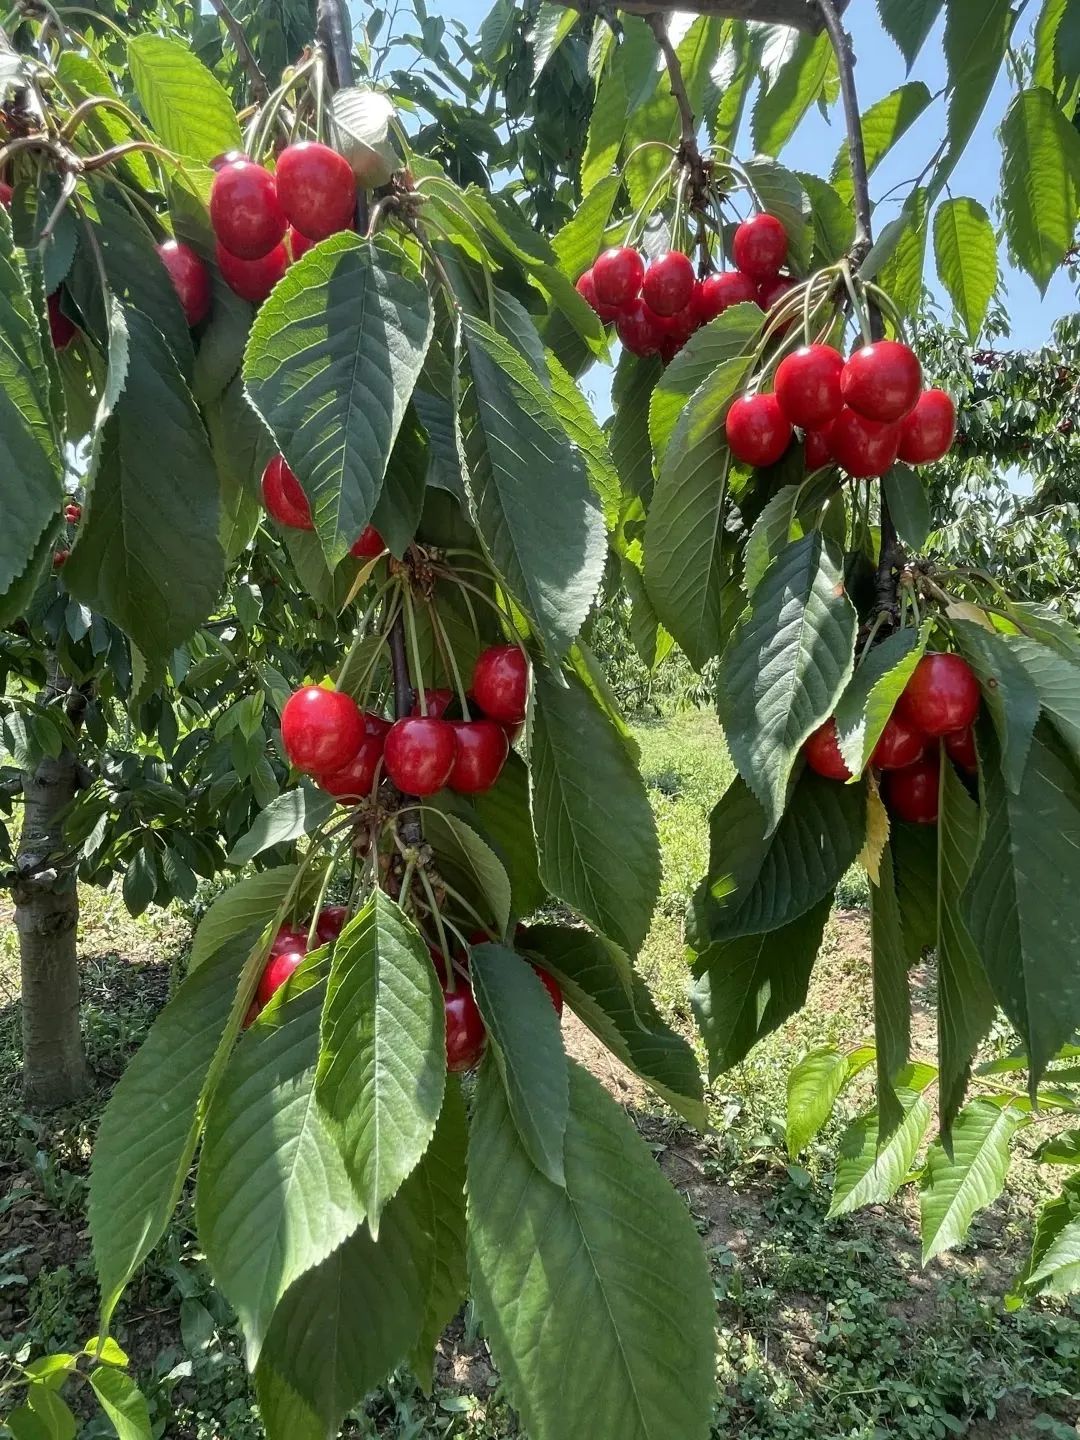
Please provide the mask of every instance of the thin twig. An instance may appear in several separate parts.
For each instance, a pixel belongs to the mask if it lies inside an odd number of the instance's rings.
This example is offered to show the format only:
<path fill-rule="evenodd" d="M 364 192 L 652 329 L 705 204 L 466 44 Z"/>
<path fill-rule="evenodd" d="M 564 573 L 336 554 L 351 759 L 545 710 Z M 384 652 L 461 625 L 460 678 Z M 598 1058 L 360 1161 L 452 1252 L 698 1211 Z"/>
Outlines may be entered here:
<path fill-rule="evenodd" d="M 270 90 L 268 83 L 249 44 L 242 25 L 225 0 L 210 0 L 211 5 L 225 26 L 249 78 L 252 98 L 262 104 L 269 98 Z"/>

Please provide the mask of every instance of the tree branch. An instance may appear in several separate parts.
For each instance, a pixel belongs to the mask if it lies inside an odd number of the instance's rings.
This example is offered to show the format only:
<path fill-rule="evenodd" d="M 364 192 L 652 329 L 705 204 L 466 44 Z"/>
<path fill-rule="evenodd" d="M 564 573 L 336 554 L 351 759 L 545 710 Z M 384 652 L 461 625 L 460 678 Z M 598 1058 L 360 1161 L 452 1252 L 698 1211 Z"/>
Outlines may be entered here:
<path fill-rule="evenodd" d="M 814 0 L 670 0 L 670 4 L 662 0 L 617 0 L 616 8 L 627 13 L 649 16 L 653 13 L 668 14 L 679 12 L 740 20 L 784 25 L 815 34 L 822 30 L 822 20 Z M 611 9 L 610 0 L 554 0 L 557 4 L 576 9 L 584 15 L 602 15 Z M 847 7 L 849 0 L 836 0 L 836 7 L 840 13 Z"/>
<path fill-rule="evenodd" d="M 665 61 L 668 72 L 671 91 L 679 110 L 681 125 L 681 145 L 684 150 L 697 150 L 697 126 L 686 89 L 678 55 L 669 37 L 662 12 L 655 10 L 646 16 Z"/>
<path fill-rule="evenodd" d="M 210 0 L 211 5 L 225 26 L 249 78 L 252 98 L 257 103 L 265 102 L 269 97 L 270 91 L 268 83 L 249 44 L 240 22 L 225 0 Z"/>

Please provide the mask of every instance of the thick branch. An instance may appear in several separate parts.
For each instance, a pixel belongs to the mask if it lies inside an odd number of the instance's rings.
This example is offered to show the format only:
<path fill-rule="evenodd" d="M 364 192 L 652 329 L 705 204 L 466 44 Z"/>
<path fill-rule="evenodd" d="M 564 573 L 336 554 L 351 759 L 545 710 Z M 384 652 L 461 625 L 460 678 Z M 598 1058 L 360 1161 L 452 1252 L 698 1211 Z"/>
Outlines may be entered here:
<path fill-rule="evenodd" d="M 249 77 L 252 99 L 257 103 L 265 102 L 269 97 L 269 85 L 247 40 L 242 25 L 225 0 L 210 0 L 211 5 L 227 29 L 234 46 Z"/>
<path fill-rule="evenodd" d="M 672 95 L 678 106 L 681 124 L 681 144 L 684 152 L 697 152 L 697 129 L 695 119 L 686 89 L 679 58 L 667 32 L 663 14 L 655 10 L 646 17 L 653 32 L 667 67 Z"/>
<path fill-rule="evenodd" d="M 821 16 L 813 0 L 670 0 L 670 4 L 653 0 L 617 0 L 615 9 L 648 17 L 653 13 L 669 14 L 680 12 L 789 26 L 814 34 L 819 33 L 822 28 Z M 555 0 L 559 4 L 588 15 L 604 14 L 611 9 L 610 0 Z M 837 0 L 836 8 L 842 13 L 850 0 Z"/>
<path fill-rule="evenodd" d="M 330 63 L 329 71 L 331 81 L 337 89 L 354 85 L 354 70 L 352 56 L 352 38 L 351 23 L 345 0 L 319 0 L 317 16 L 317 34 L 319 42 L 327 53 Z"/>

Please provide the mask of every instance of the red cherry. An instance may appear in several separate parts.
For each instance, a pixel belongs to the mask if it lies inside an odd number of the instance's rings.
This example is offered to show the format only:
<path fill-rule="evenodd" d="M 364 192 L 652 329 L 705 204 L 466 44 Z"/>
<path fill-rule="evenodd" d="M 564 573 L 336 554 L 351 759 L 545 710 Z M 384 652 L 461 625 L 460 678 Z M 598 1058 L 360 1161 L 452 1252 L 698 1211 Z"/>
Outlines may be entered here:
<path fill-rule="evenodd" d="M 758 290 L 756 284 L 747 276 L 738 271 L 728 271 L 710 275 L 698 283 L 692 303 L 700 325 L 707 323 L 732 306 L 739 303 L 758 303 Z"/>
<path fill-rule="evenodd" d="M 831 346 L 824 344 L 812 344 L 800 348 L 782 360 L 776 371 L 774 387 L 778 401 L 791 423 L 807 430 L 819 429 L 834 420 L 843 406 L 840 381 L 844 365 L 843 357 Z"/>
<path fill-rule="evenodd" d="M 650 263 L 641 286 L 642 297 L 647 305 L 658 315 L 671 316 L 684 309 L 694 296 L 696 281 L 693 264 L 686 254 L 676 251 L 670 251 Z"/>
<path fill-rule="evenodd" d="M 332 774 L 345 766 L 359 749 L 365 733 L 363 717 L 354 700 L 346 693 L 310 684 L 295 692 L 286 703 L 281 714 L 282 743 L 291 764 L 297 769 L 315 774 Z"/>
<path fill-rule="evenodd" d="M 788 252 L 788 238 L 783 224 L 775 217 L 766 213 L 759 213 L 739 225 L 734 234 L 732 252 L 735 265 L 741 271 L 757 281 L 767 281 L 776 277 L 786 260 Z"/>
<path fill-rule="evenodd" d="M 819 469 L 832 462 L 832 453 L 829 435 L 831 427 L 826 429 L 807 431 L 804 440 L 804 452 L 805 468 L 809 472 Z"/>
<path fill-rule="evenodd" d="M 922 758 L 927 746 L 927 737 L 902 714 L 895 711 L 890 716 L 871 755 L 871 764 L 882 770 L 899 770 L 914 764 Z"/>
<path fill-rule="evenodd" d="M 596 298 L 599 304 L 617 310 L 625 308 L 641 293 L 645 272 L 644 262 L 638 252 L 628 247 L 617 247 L 605 251 L 596 259 L 591 271 Z"/>
<path fill-rule="evenodd" d="M 288 146 L 278 156 L 275 175 L 278 201 L 290 223 L 305 236 L 316 242 L 338 232 L 351 228 L 355 218 L 356 196 L 356 179 L 348 161 L 336 151 L 316 141 L 302 141 Z"/>
<path fill-rule="evenodd" d="M 60 569 L 66 563 L 70 555 L 70 550 L 66 548 L 61 548 L 54 551 L 52 558 L 52 569 Z"/>
<path fill-rule="evenodd" d="M 557 1014 L 561 1019 L 564 1009 L 564 1001 L 561 988 L 556 980 L 548 973 L 534 964 L 532 968 L 548 991 Z"/>
<path fill-rule="evenodd" d="M 294 227 L 290 227 L 287 234 L 285 243 L 293 261 L 297 261 L 317 243 L 303 234 Z"/>
<path fill-rule="evenodd" d="M 260 978 L 256 993 L 256 1000 L 260 1008 L 264 1007 L 301 964 L 305 952 L 300 950 L 291 950 L 271 955 Z"/>
<path fill-rule="evenodd" d="M 585 271 L 576 283 L 575 287 L 578 292 L 605 324 L 617 318 L 619 312 L 618 308 L 602 304 L 597 297 L 593 272 L 591 269 Z"/>
<path fill-rule="evenodd" d="M 284 245 L 278 244 L 266 255 L 261 258 L 249 261 L 232 255 L 218 242 L 215 251 L 216 263 L 227 284 L 240 297 L 252 303 L 258 304 L 265 300 L 285 273 L 289 264 L 289 257 Z"/>
<path fill-rule="evenodd" d="M 866 418 L 857 411 L 845 407 L 829 428 L 829 443 L 834 460 L 853 478 L 871 478 L 883 475 L 895 463 L 900 437 L 900 426 Z"/>
<path fill-rule="evenodd" d="M 210 219 L 217 239 L 223 248 L 235 257 L 247 260 L 257 260 L 270 254 L 284 237 L 288 222 L 280 203 L 274 177 L 261 166 L 245 157 L 223 164 L 215 175 L 210 192 Z"/>
<path fill-rule="evenodd" d="M 220 170 L 225 166 L 236 161 L 248 161 L 249 157 L 242 151 L 233 149 L 215 156 L 209 163 L 209 168 L 216 172 Z"/>
<path fill-rule="evenodd" d="M 967 728 L 977 718 L 980 702 L 980 688 L 974 672 L 963 658 L 955 654 L 935 653 L 926 655 L 920 660 L 907 684 L 899 702 L 899 707 L 905 717 L 928 736 L 936 737 Z"/>
<path fill-rule="evenodd" d="M 375 528 L 369 524 L 365 528 L 350 549 L 350 555 L 359 558 L 375 558 L 382 554 L 386 547 L 382 538 Z"/>
<path fill-rule="evenodd" d="M 386 771 L 393 784 L 405 794 L 423 796 L 435 793 L 447 783 L 453 767 L 456 751 L 456 740 L 453 724 L 433 717 L 408 717 L 399 720 L 392 726 L 386 737 L 384 754 Z"/>
<path fill-rule="evenodd" d="M 509 741 L 505 731 L 499 723 L 492 720 L 452 721 L 456 740 L 456 753 L 449 779 L 450 788 L 460 793 L 479 793 L 489 790 L 496 782 L 508 755 Z"/>
<path fill-rule="evenodd" d="M 283 925 L 273 938 L 269 951 L 270 957 L 294 951 L 306 954 L 307 946 L 307 926 L 299 926 Z"/>
<path fill-rule="evenodd" d="M 316 924 L 316 936 L 325 944 L 337 939 L 349 917 L 348 907 L 344 905 L 325 906 L 320 912 Z"/>
<path fill-rule="evenodd" d="M 867 418 L 883 422 L 896 422 L 906 415 L 916 406 L 922 387 L 922 371 L 918 358 L 906 344 L 892 340 L 883 340 L 864 346 L 853 352 L 845 366 L 841 381 L 843 397 L 847 405 Z"/>
<path fill-rule="evenodd" d="M 454 692 L 447 688 L 434 688 L 426 687 L 424 692 L 427 715 L 436 718 L 443 718 L 454 698 Z M 420 717 L 421 713 L 419 697 L 415 697 L 411 711 L 411 715 Z"/>
<path fill-rule="evenodd" d="M 949 733 L 944 736 L 944 744 L 946 752 L 952 761 L 962 769 L 970 773 L 975 773 L 978 769 L 978 758 L 973 729 L 970 727 Z"/>
<path fill-rule="evenodd" d="M 76 503 L 70 503 L 64 507 L 63 513 L 65 521 L 70 524 L 76 524 L 80 522 L 82 510 L 80 505 Z"/>
<path fill-rule="evenodd" d="M 665 345 L 674 354 L 683 347 L 698 327 L 699 322 L 693 301 L 683 309 L 668 317 L 657 317 L 657 325 L 664 337 Z"/>
<path fill-rule="evenodd" d="M 209 312 L 211 301 L 211 283 L 209 271 L 199 255 L 190 247 L 172 238 L 157 247 L 158 253 L 169 275 L 185 315 L 189 327 L 198 326 Z"/>
<path fill-rule="evenodd" d="M 892 771 L 885 777 L 884 786 L 885 801 L 889 811 L 899 819 L 908 822 L 927 825 L 936 823 L 939 812 L 939 766 L 936 758 L 923 760 L 904 769 Z"/>
<path fill-rule="evenodd" d="M 835 720 L 830 718 L 807 738 L 803 746 L 803 752 L 811 769 L 826 778 L 841 781 L 845 781 L 851 778 L 851 773 L 839 749 Z"/>
<path fill-rule="evenodd" d="M 929 389 L 921 394 L 914 408 L 902 421 L 899 458 L 910 464 L 932 463 L 941 459 L 951 447 L 956 431 L 956 409 L 952 398 L 941 389 Z"/>
<path fill-rule="evenodd" d="M 758 301 L 760 308 L 769 313 L 795 285 L 795 281 L 785 276 L 780 276 L 764 282 L 758 287 Z M 775 333 L 785 334 L 793 322 L 791 319 Z"/>
<path fill-rule="evenodd" d="M 657 324 L 657 318 L 643 300 L 639 298 L 632 301 L 619 315 L 616 322 L 616 328 L 620 341 L 633 354 L 642 357 L 659 354 L 664 338 Z"/>
<path fill-rule="evenodd" d="M 786 451 L 792 437 L 792 428 L 775 396 L 771 393 L 737 397 L 729 409 L 725 425 L 728 443 L 733 454 L 738 460 L 756 467 L 766 466 L 776 463 Z"/>
<path fill-rule="evenodd" d="M 12 186 L 6 182 L 0 181 L 0 204 L 5 208 L 10 208 L 14 192 Z"/>
<path fill-rule="evenodd" d="M 378 765 L 384 751 L 385 739 L 390 727 L 382 717 L 369 715 L 365 712 L 363 716 L 364 735 L 356 752 L 345 765 L 328 774 L 317 776 L 317 782 L 323 790 L 347 804 L 353 804 L 371 794 Z"/>
<path fill-rule="evenodd" d="M 263 502 L 268 512 L 278 523 L 287 527 L 310 531 L 314 529 L 309 501 L 297 478 L 282 455 L 278 454 L 269 461 L 264 469 L 261 480 L 261 489 Z"/>
<path fill-rule="evenodd" d="M 527 708 L 528 684 L 528 661 L 521 649 L 514 645 L 491 646 L 481 653 L 476 662 L 473 673 L 472 688 L 478 705 L 487 717 L 505 724 L 517 724 L 524 720 Z"/>
<path fill-rule="evenodd" d="M 77 332 L 77 327 L 61 309 L 61 293 L 58 289 L 47 297 L 47 311 L 50 334 L 54 348 L 58 351 L 65 349 L 74 338 Z"/>
<path fill-rule="evenodd" d="M 486 1031 L 470 986 L 463 977 L 457 976 L 455 990 L 451 992 L 444 990 L 444 1002 L 446 1022 L 446 1041 L 447 1069 L 454 1074 L 471 1070 L 480 1060 L 486 1043 Z"/>

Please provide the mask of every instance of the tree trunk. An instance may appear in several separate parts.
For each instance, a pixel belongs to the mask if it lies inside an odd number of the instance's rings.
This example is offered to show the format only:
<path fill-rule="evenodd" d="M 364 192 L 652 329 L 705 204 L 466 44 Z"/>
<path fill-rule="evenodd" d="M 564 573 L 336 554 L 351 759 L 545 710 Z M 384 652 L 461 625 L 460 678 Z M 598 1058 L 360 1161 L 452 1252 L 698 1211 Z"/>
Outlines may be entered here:
<path fill-rule="evenodd" d="M 86 1093 L 91 1083 L 79 1023 L 79 977 L 77 954 L 78 895 L 75 871 L 59 862 L 65 847 L 61 821 L 78 788 L 78 767 L 75 755 L 65 749 L 57 759 L 44 758 L 33 773 L 23 775 L 24 818 L 13 886 L 16 925 L 20 939 L 22 999 L 23 1081 L 25 1102 L 31 1109 L 46 1110 L 70 1103 Z"/>

